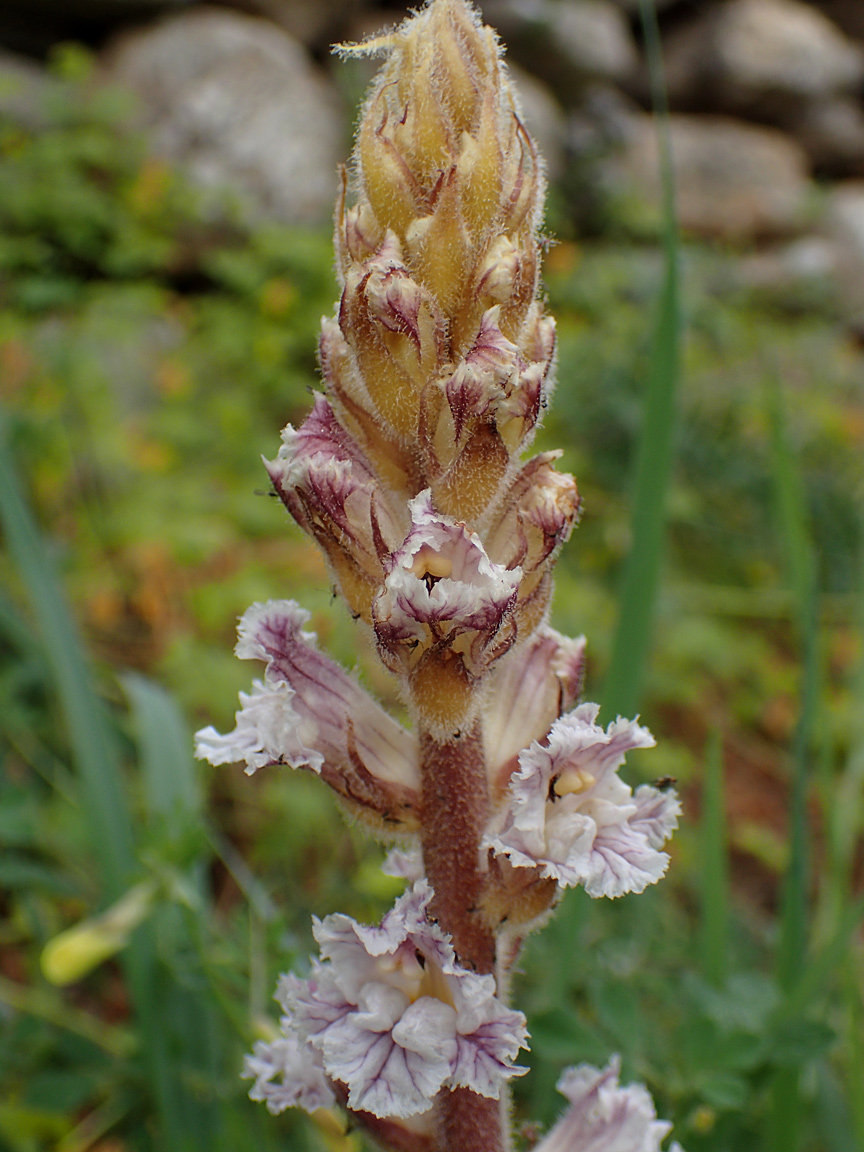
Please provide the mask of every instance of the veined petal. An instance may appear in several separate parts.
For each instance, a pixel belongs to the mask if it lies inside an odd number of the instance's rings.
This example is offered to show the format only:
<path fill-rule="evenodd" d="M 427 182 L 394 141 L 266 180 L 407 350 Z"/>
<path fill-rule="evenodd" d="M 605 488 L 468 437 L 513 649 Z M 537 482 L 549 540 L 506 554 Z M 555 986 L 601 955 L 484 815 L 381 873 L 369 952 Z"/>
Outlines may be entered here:
<path fill-rule="evenodd" d="M 531 458 L 515 477 L 503 499 L 498 514 L 486 537 L 488 552 L 497 561 L 509 567 L 519 563 L 526 573 L 534 572 L 549 559 L 569 536 L 578 518 L 581 501 L 572 475 L 558 472 L 553 466 L 561 452 L 547 452 Z"/>
<path fill-rule="evenodd" d="M 581 691 L 584 674 L 585 638 L 569 639 L 550 628 L 542 627 L 527 642 L 509 651 L 493 671 L 483 712 L 484 747 L 491 781 L 501 790 L 506 788 L 520 752 L 532 741 L 541 740 L 555 720 L 575 703 Z"/>
<path fill-rule="evenodd" d="M 507 805 L 497 814 L 485 838 L 483 846 L 508 857 L 513 866 L 535 868 L 565 886 L 583 885 L 589 895 L 614 897 L 629 892 L 639 892 L 665 874 L 669 856 L 657 850 L 675 826 L 680 809 L 675 793 L 642 786 L 636 798 L 616 773 L 629 749 L 654 745 L 653 737 L 645 728 L 619 717 L 605 731 L 595 723 L 598 706 L 586 703 L 553 723 L 544 744 L 535 742 L 519 756 L 519 770 L 512 777 Z"/>
<path fill-rule="evenodd" d="M 557 1088 L 570 1102 L 570 1106 L 546 1136 L 535 1148 L 535 1152 L 655 1152 L 660 1152 L 662 1142 L 671 1130 L 671 1124 L 657 1119 L 654 1105 L 646 1088 L 638 1084 L 619 1086 L 620 1058 L 615 1056 L 603 1071 L 585 1064 L 565 1071 L 558 1082 Z M 677 1143 L 668 1152 L 682 1152 Z"/>
<path fill-rule="evenodd" d="M 196 756 L 215 765 L 245 761 L 247 775 L 268 764 L 280 763 L 295 768 L 308 768 L 319 773 L 324 762 L 323 754 L 311 745 L 317 737 L 317 727 L 294 706 L 296 694 L 290 684 L 283 682 L 268 686 L 256 679 L 251 695 L 240 692 L 241 709 L 235 714 L 236 726 L 232 733 L 221 736 L 212 725 L 196 733 Z"/>
<path fill-rule="evenodd" d="M 255 1080 L 248 1094 L 252 1100 L 263 1102 L 274 1116 L 290 1107 L 299 1107 L 309 1112 L 333 1106 L 336 1101 L 323 1070 L 323 1066 L 318 1052 L 296 1032 L 290 1017 L 283 1017 L 281 1024 L 282 1035 L 270 1042 L 260 1041 L 255 1044 L 252 1055 L 245 1056 L 242 1078 Z"/>
<path fill-rule="evenodd" d="M 385 818 L 412 825 L 417 777 L 414 737 L 387 715 L 349 674 L 317 649 L 314 634 L 302 630 L 310 616 L 291 600 L 254 604 L 241 618 L 236 652 L 240 658 L 266 661 L 264 683 L 256 682 L 252 696 L 242 695 L 234 732 L 222 737 L 210 727 L 197 734 L 196 755 L 216 764 L 245 759 L 249 773 L 267 764 L 285 763 L 295 767 L 307 767 L 317 772 L 344 797 Z"/>
<path fill-rule="evenodd" d="M 515 599 L 521 572 L 518 568 L 511 571 L 490 561 L 478 536 L 459 523 L 434 511 L 430 494 L 427 489 L 410 502 L 412 527 L 402 546 L 390 558 L 384 588 L 373 605 L 375 629 L 380 645 L 388 650 L 398 652 L 401 646 L 416 661 L 423 650 L 443 638 L 455 639 L 458 635 L 474 633 L 482 648 L 497 633 Z"/>
<path fill-rule="evenodd" d="M 419 847 L 407 848 L 395 847 L 388 852 L 382 865 L 382 872 L 386 875 L 413 882 L 422 878 L 424 874 L 422 855 Z"/>
<path fill-rule="evenodd" d="M 282 434 L 282 445 L 276 460 L 264 462 L 275 490 L 297 523 L 320 544 L 342 582 L 346 584 L 345 564 L 354 567 L 369 580 L 377 582 L 383 574 L 382 560 L 401 540 L 402 532 L 394 521 L 385 492 L 370 463 L 357 443 L 339 422 L 329 402 L 317 394 L 313 410 L 299 430 L 287 425 Z"/>
<path fill-rule="evenodd" d="M 480 1094 L 497 1099 L 505 1080 L 524 1071 L 511 1063 L 527 1038 L 524 1016 L 496 1000 L 494 976 L 476 974 L 458 966 L 449 937 L 427 915 L 432 892 L 426 881 L 419 881 L 398 900 L 379 926 L 362 926 L 343 914 L 332 915 L 314 924 L 323 962 L 315 964 L 309 980 L 283 976 L 278 995 L 288 1017 L 320 1054 L 327 1076 L 346 1085 L 349 1105 L 381 1117 L 406 1117 L 427 1111 L 441 1087 L 465 1086 Z"/>

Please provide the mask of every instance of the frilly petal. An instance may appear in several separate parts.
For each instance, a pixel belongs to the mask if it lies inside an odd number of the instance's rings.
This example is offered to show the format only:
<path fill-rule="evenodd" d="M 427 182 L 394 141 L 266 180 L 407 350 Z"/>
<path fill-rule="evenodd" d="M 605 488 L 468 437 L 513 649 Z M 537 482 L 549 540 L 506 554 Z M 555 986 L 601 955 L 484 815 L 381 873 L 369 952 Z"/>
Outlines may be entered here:
<path fill-rule="evenodd" d="M 215 764 L 245 760 L 248 773 L 268 764 L 283 764 L 315 770 L 343 797 L 389 822 L 413 827 L 418 778 L 414 737 L 391 718 L 350 675 L 317 649 L 314 634 L 302 630 L 310 615 L 292 601 L 275 601 L 253 605 L 241 618 L 236 652 L 240 658 L 266 661 L 264 682 L 256 681 L 251 695 L 242 694 L 234 732 L 223 736 L 210 727 L 197 733 L 196 755 Z"/>
<path fill-rule="evenodd" d="M 309 1112 L 333 1106 L 335 1097 L 327 1081 L 319 1055 L 313 1047 L 296 1032 L 290 1019 L 286 1017 L 281 1021 L 282 1035 L 270 1042 L 260 1041 L 255 1044 L 252 1055 L 245 1056 L 242 1078 L 255 1080 L 248 1094 L 252 1100 L 264 1102 L 271 1114 L 276 1115 L 291 1107 L 299 1107 Z"/>
<path fill-rule="evenodd" d="M 590 896 L 616 897 L 628 892 L 640 892 L 664 875 L 669 857 L 658 849 L 676 825 L 680 808 L 675 793 L 642 786 L 635 795 L 616 773 L 629 749 L 654 745 L 651 734 L 637 723 L 619 718 L 604 731 L 595 722 L 599 706 L 586 703 L 553 723 L 544 744 L 535 742 L 519 756 L 519 769 L 512 777 L 507 803 L 497 813 L 484 839 L 484 847 L 508 857 L 514 867 L 532 867 L 565 886 L 583 885 Z"/>
<path fill-rule="evenodd" d="M 535 1152 L 654 1152 L 660 1152 L 662 1142 L 671 1130 L 671 1124 L 658 1120 L 651 1097 L 643 1085 L 634 1084 L 626 1087 L 619 1086 L 620 1058 L 615 1056 L 603 1071 L 585 1064 L 564 1071 L 558 1083 L 557 1088 L 570 1102 L 570 1106 L 546 1136 L 535 1148 Z M 682 1151 L 677 1144 L 668 1152 Z"/>
<path fill-rule="evenodd" d="M 441 1087 L 465 1086 L 484 1096 L 498 1098 L 504 1081 L 524 1071 L 511 1063 L 527 1038 L 524 1015 L 505 1006 L 496 999 L 494 976 L 476 974 L 458 966 L 450 939 L 427 915 L 432 890 L 421 880 L 402 896 L 378 926 L 362 926 L 340 913 L 315 922 L 314 932 L 323 958 L 306 981 L 289 975 L 281 980 L 278 998 L 300 1032 L 318 1052 L 328 1077 L 347 1086 L 349 1105 L 382 1118 L 412 1116 L 427 1111 Z"/>

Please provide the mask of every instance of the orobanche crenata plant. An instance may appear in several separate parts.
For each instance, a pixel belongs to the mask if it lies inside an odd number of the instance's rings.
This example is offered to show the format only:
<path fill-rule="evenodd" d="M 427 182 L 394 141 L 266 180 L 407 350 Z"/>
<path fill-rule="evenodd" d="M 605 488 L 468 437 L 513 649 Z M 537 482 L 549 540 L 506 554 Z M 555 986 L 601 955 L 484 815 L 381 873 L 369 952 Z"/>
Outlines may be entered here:
<path fill-rule="evenodd" d="M 317 647 L 306 613 L 291 600 L 254 604 L 240 620 L 237 656 L 265 664 L 227 736 L 208 728 L 197 734 L 197 755 L 217 765 L 245 760 L 249 774 L 271 764 L 313 771 L 334 789 L 352 815 L 395 843 L 386 867 L 407 881 L 406 890 L 377 927 L 337 914 L 314 923 L 320 954 L 307 978 L 284 975 L 275 994 L 283 1013 L 278 1040 L 257 1043 L 244 1072 L 270 1111 L 343 1107 L 383 1148 L 407 1152 L 507 1152 L 511 1147 L 508 1082 L 527 1070 L 514 1062 L 528 1041 L 524 1015 L 508 1005 L 508 978 L 526 934 L 543 922 L 565 887 L 580 885 L 597 898 L 641 891 L 664 875 L 669 859 L 661 849 L 680 813 L 675 793 L 641 785 L 635 792 L 617 776 L 627 751 L 655 743 L 646 728 L 621 717 L 603 729 L 596 704 L 579 704 L 585 641 L 564 638 L 547 625 L 554 559 L 578 517 L 579 499 L 573 478 L 556 470 L 554 451 L 522 459 L 550 393 L 556 330 L 538 295 L 538 233 L 545 187 L 542 164 L 523 123 L 496 37 L 465 0 L 433 0 L 394 32 L 342 52 L 386 56 L 362 113 L 351 172 L 337 208 L 336 253 L 342 292 L 336 315 L 323 321 L 319 356 L 324 388 L 302 428 L 286 427 L 278 456 L 266 464 L 273 487 L 295 520 L 319 545 L 351 614 L 372 633 L 380 660 L 397 678 L 413 724 L 404 728 Z M 536 1152 L 658 1152 L 671 1126 L 659 1120 L 644 1086 L 620 1087 L 618 1059 L 601 1070 L 581 1064 L 564 1072 L 558 1086 L 570 1105 Z"/>

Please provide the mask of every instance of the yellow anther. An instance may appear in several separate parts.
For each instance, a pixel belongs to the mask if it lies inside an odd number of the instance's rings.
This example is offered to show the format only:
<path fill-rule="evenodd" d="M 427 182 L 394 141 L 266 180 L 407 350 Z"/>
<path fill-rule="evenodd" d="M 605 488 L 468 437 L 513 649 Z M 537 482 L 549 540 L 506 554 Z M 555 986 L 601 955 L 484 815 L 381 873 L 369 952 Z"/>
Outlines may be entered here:
<path fill-rule="evenodd" d="M 560 797 L 570 794 L 579 794 L 585 792 L 596 782 L 596 778 L 587 770 L 571 768 L 564 771 L 554 784 L 553 789 L 556 795 Z"/>

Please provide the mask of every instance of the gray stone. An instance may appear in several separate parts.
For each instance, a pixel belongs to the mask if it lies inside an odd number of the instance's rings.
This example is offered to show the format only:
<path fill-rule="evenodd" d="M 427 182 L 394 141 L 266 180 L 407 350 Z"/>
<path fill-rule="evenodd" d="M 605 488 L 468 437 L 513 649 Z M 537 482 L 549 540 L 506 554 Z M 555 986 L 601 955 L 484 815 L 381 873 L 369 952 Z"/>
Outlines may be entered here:
<path fill-rule="evenodd" d="M 293 223 L 316 222 L 329 218 L 337 188 L 337 165 L 346 152 L 344 119 L 339 101 L 326 77 L 312 63 L 301 45 L 271 23 L 222 9 L 200 8 L 165 20 L 152 27 L 125 34 L 109 51 L 103 77 L 131 88 L 138 97 L 154 151 L 182 165 L 203 186 L 232 188 L 254 213 Z"/>
<path fill-rule="evenodd" d="M 864 79 L 864 47 L 850 40 L 818 10 L 800 0 L 731 0 L 709 9 L 666 39 L 665 54 L 670 97 L 677 107 L 707 107 L 770 119 L 783 116 L 804 103 L 854 91 Z"/>
<path fill-rule="evenodd" d="M 511 62 L 509 70 L 517 91 L 525 124 L 535 141 L 546 164 L 547 176 L 552 180 L 559 178 L 563 172 L 565 164 L 565 148 L 567 133 L 567 121 L 563 110 L 546 85 Z"/>
<path fill-rule="evenodd" d="M 846 181 L 835 186 L 828 194 L 825 217 L 825 228 L 827 233 L 838 245 L 839 258 L 836 273 L 838 288 L 838 297 L 847 319 L 858 327 L 864 327 L 864 181 Z"/>
<path fill-rule="evenodd" d="M 723 117 L 672 115 L 668 121 L 675 168 L 678 217 L 683 230 L 695 235 L 741 243 L 765 237 L 792 235 L 806 224 L 811 194 L 806 158 L 800 146 L 778 130 L 750 125 Z M 625 204 L 642 205 L 642 214 L 636 211 L 635 220 L 655 227 L 660 218 L 660 166 L 655 121 L 648 115 L 634 118 L 631 137 L 605 170 L 610 190 Z"/>
<path fill-rule="evenodd" d="M 622 10 L 610 0 L 486 0 L 481 5 L 484 18 L 498 29 L 512 56 L 521 64 L 548 84 L 565 107 L 577 104 L 584 83 L 597 80 L 625 82 L 638 70 L 638 54 L 629 24 Z"/>
<path fill-rule="evenodd" d="M 367 0 L 235 0 L 237 6 L 266 17 L 308 47 L 325 48 L 335 38 L 344 38 L 349 23 L 365 6 Z"/>
<path fill-rule="evenodd" d="M 64 86 L 43 68 L 22 57 L 0 50 L 0 114 L 25 128 L 37 130 L 46 124 L 46 101 L 58 98 Z"/>
<path fill-rule="evenodd" d="M 847 35 L 856 40 L 864 41 L 864 4 L 859 0 L 815 0 L 815 5 Z"/>
<path fill-rule="evenodd" d="M 779 293 L 792 289 L 820 285 L 827 289 L 833 285 L 841 259 L 840 246 L 836 241 L 821 235 L 807 235 L 780 246 L 739 258 L 735 263 L 735 280 L 743 287 L 763 291 Z"/>
<path fill-rule="evenodd" d="M 807 152 L 812 164 L 822 172 L 832 175 L 852 175 L 864 173 L 864 108 L 859 101 L 849 98 L 838 97 L 814 102 L 803 110 L 789 125 Z"/>

